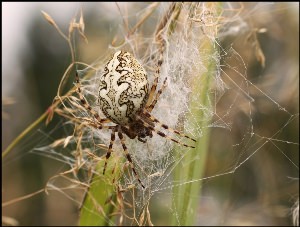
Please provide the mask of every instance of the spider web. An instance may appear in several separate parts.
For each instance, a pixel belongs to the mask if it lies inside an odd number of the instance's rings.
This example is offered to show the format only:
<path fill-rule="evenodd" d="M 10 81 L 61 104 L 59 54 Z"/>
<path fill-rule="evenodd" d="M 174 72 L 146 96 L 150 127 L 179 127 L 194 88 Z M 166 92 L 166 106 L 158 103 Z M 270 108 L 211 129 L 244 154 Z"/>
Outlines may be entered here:
<path fill-rule="evenodd" d="M 299 96 L 293 94 L 286 94 L 288 87 L 298 90 L 293 80 L 297 80 L 298 73 L 291 68 L 284 79 L 271 77 L 274 69 L 270 68 L 266 76 L 252 75 L 248 66 L 250 61 L 256 61 L 261 65 L 265 64 L 264 56 L 256 37 L 258 33 L 247 21 L 250 17 L 259 16 L 266 19 L 268 10 L 274 10 L 270 4 L 257 4 L 245 6 L 240 4 L 213 5 L 196 3 L 179 5 L 180 11 L 175 29 L 169 34 L 170 25 L 163 29 L 165 47 L 158 88 L 162 87 L 162 81 L 167 77 L 167 85 L 151 114 L 161 122 L 200 141 L 206 136 L 210 136 L 210 144 L 207 152 L 199 149 L 183 148 L 169 140 L 155 134 L 144 143 L 126 138 L 126 143 L 142 182 L 147 186 L 143 191 L 128 167 L 118 180 L 121 188 L 126 189 L 124 196 L 136 209 L 133 224 L 145 223 L 135 220 L 142 215 L 148 205 L 157 204 L 165 208 L 165 212 L 176 217 L 176 224 L 181 225 L 179 209 L 171 195 L 173 189 L 201 182 L 204 196 L 195 198 L 205 205 L 207 198 L 213 199 L 214 194 L 209 192 L 215 181 L 228 175 L 235 178 L 252 164 L 257 172 L 263 174 L 263 158 L 283 157 L 284 162 L 270 162 L 266 168 L 278 175 L 280 170 L 274 170 L 275 163 L 290 165 L 290 170 L 279 175 L 298 178 L 299 164 L 293 152 L 298 149 L 297 137 L 286 137 L 286 132 L 299 121 L 298 107 L 294 108 Z M 61 109 L 72 117 L 64 124 L 76 128 L 64 138 L 49 145 L 36 148 L 32 152 L 55 159 L 67 164 L 73 169 L 79 168 L 81 175 L 73 178 L 88 184 L 88 172 L 91 171 L 97 175 L 103 174 L 94 169 L 99 159 L 92 155 L 105 156 L 104 146 L 108 147 L 111 134 L 109 130 L 97 130 L 72 120 L 77 119 L 90 119 L 92 115 L 81 106 L 77 95 L 68 96 Z M 105 62 L 111 54 L 120 49 L 124 49 L 132 53 L 147 70 L 150 86 L 153 82 L 158 54 L 158 47 L 153 36 L 145 34 L 141 31 L 126 36 L 123 45 L 111 47 L 103 59 L 79 71 L 83 93 L 91 106 L 104 118 L 97 103 L 98 88 L 97 83 L 103 71 Z M 199 162 L 201 152 L 206 152 L 206 164 L 203 168 L 203 175 L 197 178 L 176 180 L 173 173 L 184 164 L 195 165 Z M 79 204 L 80 200 L 72 197 L 50 180 L 47 187 L 61 192 Z M 270 116 L 281 116 L 277 127 L 272 128 L 263 121 L 270 121 Z M 117 156 L 124 157 L 120 141 L 116 139 L 113 150 Z M 234 44 L 244 43 L 247 48 L 254 46 L 251 57 L 245 56 L 241 47 Z M 194 144 L 188 140 L 160 128 L 160 130 L 183 143 Z M 158 10 L 158 22 L 171 5 L 162 3 Z M 124 20 L 133 20 L 147 11 L 142 9 L 139 13 L 123 16 Z M 203 224 L 204 213 L 197 216 L 198 224 Z M 62 146 L 71 153 L 59 153 L 57 148 Z M 121 214 L 134 216 L 131 212 L 124 209 Z M 206 221 L 206 224 L 221 224 L 221 219 L 214 222 Z M 79 143 L 82 153 L 74 152 Z M 106 217 L 111 225 L 117 224 Z M 286 101 L 290 97 L 294 98 L 293 102 Z M 80 183 L 70 185 L 80 187 Z M 130 188 L 133 184 L 135 193 Z M 108 162 L 116 162 L 112 158 Z M 264 118 L 257 118 L 262 114 Z M 250 41 L 247 45 L 247 37 Z M 286 180 L 283 184 L 288 185 Z"/>

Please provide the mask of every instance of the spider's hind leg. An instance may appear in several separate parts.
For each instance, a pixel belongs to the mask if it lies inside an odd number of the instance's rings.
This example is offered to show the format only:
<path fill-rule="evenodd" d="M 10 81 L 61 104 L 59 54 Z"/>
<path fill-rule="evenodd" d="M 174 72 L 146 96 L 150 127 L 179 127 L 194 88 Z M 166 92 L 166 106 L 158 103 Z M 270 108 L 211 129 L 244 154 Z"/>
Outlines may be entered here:
<path fill-rule="evenodd" d="M 101 119 L 98 113 L 91 107 L 86 99 L 82 93 L 82 91 L 80 81 L 77 70 L 76 72 L 75 77 L 76 88 L 77 86 L 76 92 L 78 93 L 80 100 L 81 103 L 84 107 L 86 109 L 91 113 L 100 124 L 104 123 L 111 122 L 110 120 L 106 118 L 107 119 Z"/>
<path fill-rule="evenodd" d="M 163 61 L 163 57 L 164 45 L 161 46 L 159 53 L 160 54 L 159 59 L 157 63 L 157 66 L 155 74 L 155 78 L 153 84 L 149 93 L 149 97 L 147 102 L 146 104 L 146 108 L 151 112 L 155 105 L 159 97 L 163 90 L 166 86 L 166 82 L 167 78 L 166 77 L 163 83 L 163 86 L 160 88 L 156 94 L 155 93 L 157 87 L 159 76 L 161 69 L 161 68 Z"/>
<path fill-rule="evenodd" d="M 164 89 L 166 88 L 167 84 L 166 85 L 167 78 L 165 78 L 162 86 L 157 92 L 154 98 L 151 99 L 153 100 L 148 99 L 152 102 L 151 103 L 147 103 L 146 105 L 146 109 L 150 112 L 152 111 L 158 100 Z M 151 96 L 152 88 L 150 92 L 150 98 Z M 153 95 L 152 96 L 153 98 Z"/>

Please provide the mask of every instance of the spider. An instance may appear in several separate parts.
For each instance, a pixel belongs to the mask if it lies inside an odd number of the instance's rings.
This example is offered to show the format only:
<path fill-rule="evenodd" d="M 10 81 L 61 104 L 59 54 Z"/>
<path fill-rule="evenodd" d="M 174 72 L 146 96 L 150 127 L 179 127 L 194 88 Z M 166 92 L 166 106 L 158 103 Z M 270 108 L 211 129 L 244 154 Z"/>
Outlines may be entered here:
<path fill-rule="evenodd" d="M 131 157 L 126 146 L 123 134 L 126 134 L 131 140 L 136 138 L 145 144 L 147 135 L 151 139 L 153 132 L 183 146 L 194 148 L 196 147 L 182 143 L 160 131 L 154 127 L 159 126 L 167 130 L 180 136 L 185 137 L 195 142 L 196 140 L 182 133 L 167 126 L 150 114 L 155 106 L 163 90 L 166 86 L 167 79 L 166 77 L 161 88 L 156 92 L 158 81 L 158 77 L 162 61 L 163 60 L 159 60 L 156 72 L 156 76 L 150 90 L 146 71 L 142 66 L 129 52 L 121 51 L 117 51 L 108 62 L 104 69 L 104 74 L 100 77 L 99 86 L 98 102 L 101 109 L 106 118 L 101 119 L 99 115 L 89 104 L 82 92 L 78 74 L 76 71 L 75 79 L 76 91 L 84 108 L 87 109 L 92 116 L 94 124 L 90 124 L 93 128 L 100 129 L 106 128 L 111 130 L 111 137 L 109 146 L 106 154 L 103 175 L 105 173 L 107 162 L 111 155 L 112 149 L 115 139 L 116 132 L 122 145 L 125 155 L 136 178 L 143 188 L 145 188 L 140 179 L 135 168 Z M 113 126 L 104 124 L 111 122 L 116 123 Z"/>

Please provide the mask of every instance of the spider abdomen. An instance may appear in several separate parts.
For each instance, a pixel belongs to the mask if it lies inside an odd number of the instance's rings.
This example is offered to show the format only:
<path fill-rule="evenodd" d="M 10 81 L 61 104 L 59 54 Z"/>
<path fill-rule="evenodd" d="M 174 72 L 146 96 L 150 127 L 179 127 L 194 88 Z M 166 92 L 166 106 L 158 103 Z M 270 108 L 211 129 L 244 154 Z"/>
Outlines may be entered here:
<path fill-rule="evenodd" d="M 127 124 L 135 118 L 136 113 L 144 107 L 148 98 L 148 92 L 149 86 L 146 71 L 138 61 L 128 52 L 118 51 L 113 56 L 106 65 L 104 71 L 106 72 L 100 77 L 99 94 L 99 102 L 101 109 L 105 115 L 115 123 L 123 125 Z"/>

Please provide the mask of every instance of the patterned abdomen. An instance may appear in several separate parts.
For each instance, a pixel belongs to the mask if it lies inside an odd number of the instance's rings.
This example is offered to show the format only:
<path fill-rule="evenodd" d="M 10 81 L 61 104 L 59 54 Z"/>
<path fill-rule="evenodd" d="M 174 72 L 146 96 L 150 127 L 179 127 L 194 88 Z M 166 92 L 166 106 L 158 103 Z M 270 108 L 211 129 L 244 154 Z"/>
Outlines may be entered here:
<path fill-rule="evenodd" d="M 99 92 L 99 103 L 102 110 L 106 117 L 118 124 L 125 125 L 134 119 L 136 113 L 144 107 L 148 98 L 148 91 L 149 87 L 146 72 L 139 62 L 128 52 L 119 51 L 114 54 L 105 67 L 104 74 L 100 79 Z"/>

